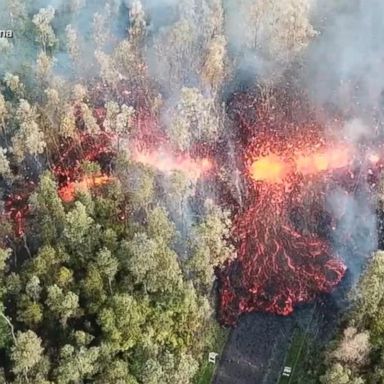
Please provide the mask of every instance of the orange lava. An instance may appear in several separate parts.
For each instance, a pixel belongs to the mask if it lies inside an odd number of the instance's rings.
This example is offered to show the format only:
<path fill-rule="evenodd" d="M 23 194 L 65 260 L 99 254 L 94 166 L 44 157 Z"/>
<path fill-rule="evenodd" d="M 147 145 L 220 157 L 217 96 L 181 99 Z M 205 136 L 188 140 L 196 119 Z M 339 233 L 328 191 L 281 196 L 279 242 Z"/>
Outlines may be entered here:
<path fill-rule="evenodd" d="M 309 155 L 299 155 L 296 159 L 296 168 L 297 172 L 306 175 L 316 174 L 322 172 L 330 170 L 334 170 L 346 167 L 351 163 L 352 157 L 352 153 L 348 148 L 336 147 L 337 148 L 327 149 L 313 153 Z"/>
<path fill-rule="evenodd" d="M 207 158 L 198 159 L 194 159 L 185 154 L 176 155 L 169 151 L 136 151 L 133 155 L 133 160 L 156 169 L 162 173 L 169 174 L 175 171 L 179 171 L 185 174 L 185 176 L 192 180 L 197 180 L 213 168 L 211 160 Z"/>
<path fill-rule="evenodd" d="M 253 162 L 250 168 L 251 177 L 255 180 L 259 181 L 263 181 L 269 183 L 277 183 L 282 181 L 286 177 L 290 170 L 288 165 L 283 161 L 283 159 L 273 154 L 260 158 Z"/>
<path fill-rule="evenodd" d="M 336 147 L 316 151 L 311 153 L 305 152 L 300 152 L 295 155 L 292 161 L 288 161 L 286 157 L 280 157 L 274 154 L 270 154 L 266 156 L 257 159 L 253 161 L 250 167 L 250 174 L 253 180 L 268 183 L 279 183 L 284 182 L 285 178 L 293 172 L 304 175 L 314 175 L 323 172 L 340 169 L 349 166 L 353 159 L 353 151 L 347 147 L 335 146 Z"/>
<path fill-rule="evenodd" d="M 58 192 L 61 199 L 65 202 L 71 202 L 74 200 L 76 192 L 84 192 L 92 188 L 110 183 L 113 178 L 109 176 L 105 175 L 99 175 L 94 177 L 90 176 L 87 176 L 80 181 L 72 182 L 61 188 L 60 188 Z"/>

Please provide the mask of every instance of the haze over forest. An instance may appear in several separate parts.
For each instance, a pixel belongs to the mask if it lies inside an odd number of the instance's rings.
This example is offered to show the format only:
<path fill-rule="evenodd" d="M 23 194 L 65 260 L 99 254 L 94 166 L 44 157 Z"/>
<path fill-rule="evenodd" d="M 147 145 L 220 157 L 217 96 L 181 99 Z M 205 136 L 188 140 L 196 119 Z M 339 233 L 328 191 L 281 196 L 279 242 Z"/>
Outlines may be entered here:
<path fill-rule="evenodd" d="M 12 31 L 14 37 L 0 36 L 0 383 L 35 384 L 203 384 L 213 381 L 214 366 L 207 364 L 208 352 L 218 351 L 217 374 L 226 362 L 219 363 L 224 348 L 232 342 L 231 332 L 250 312 L 289 316 L 298 307 L 320 302 L 348 282 L 338 325 L 331 330 L 325 343 L 307 335 L 299 373 L 295 373 L 290 384 L 379 384 L 384 382 L 384 255 L 382 248 L 383 187 L 381 173 L 384 164 L 382 46 L 384 4 L 380 1 L 252 0 L 0 0 L 0 31 Z"/>

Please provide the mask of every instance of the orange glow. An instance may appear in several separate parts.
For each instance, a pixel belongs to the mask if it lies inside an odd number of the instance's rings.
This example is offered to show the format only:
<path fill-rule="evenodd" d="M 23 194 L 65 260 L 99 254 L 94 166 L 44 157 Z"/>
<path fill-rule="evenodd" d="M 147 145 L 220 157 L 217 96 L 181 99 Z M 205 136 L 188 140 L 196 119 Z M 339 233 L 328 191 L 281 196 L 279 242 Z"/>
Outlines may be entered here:
<path fill-rule="evenodd" d="M 348 166 L 350 163 L 352 158 L 351 154 L 349 150 L 345 148 L 340 148 L 336 147 L 336 148 L 325 150 L 307 155 L 299 155 L 296 159 L 296 168 L 298 172 L 304 175 L 316 174 L 316 173 L 342 168 Z"/>
<path fill-rule="evenodd" d="M 61 188 L 58 192 L 61 199 L 65 202 L 70 202 L 74 200 L 76 192 L 85 192 L 91 188 L 107 184 L 111 182 L 113 178 L 109 176 L 105 175 L 99 175 L 93 177 L 87 176 L 80 181 L 72 182 L 65 186 Z"/>
<path fill-rule="evenodd" d="M 287 175 L 290 167 L 280 158 L 275 155 L 271 154 L 253 162 L 250 168 L 250 173 L 252 178 L 257 181 L 262 181 L 270 183 L 277 183 L 282 181 Z"/>
<path fill-rule="evenodd" d="M 295 172 L 304 175 L 312 175 L 323 172 L 343 168 L 351 164 L 354 155 L 350 149 L 339 146 L 334 148 L 321 150 L 311 153 L 299 153 L 293 158 L 292 162 L 288 162 L 286 158 L 271 154 L 256 160 L 250 165 L 250 173 L 252 178 L 257 181 L 263 181 L 267 183 L 278 183 L 283 182 L 286 177 L 291 173 Z"/>
<path fill-rule="evenodd" d="M 133 156 L 134 161 L 135 161 L 154 168 L 166 174 L 172 173 L 174 171 L 179 171 L 185 174 L 185 176 L 192 180 L 197 180 L 210 170 L 212 169 L 212 163 L 209 158 L 193 159 L 187 155 L 175 155 L 170 152 L 162 151 L 142 152 L 136 151 Z"/>

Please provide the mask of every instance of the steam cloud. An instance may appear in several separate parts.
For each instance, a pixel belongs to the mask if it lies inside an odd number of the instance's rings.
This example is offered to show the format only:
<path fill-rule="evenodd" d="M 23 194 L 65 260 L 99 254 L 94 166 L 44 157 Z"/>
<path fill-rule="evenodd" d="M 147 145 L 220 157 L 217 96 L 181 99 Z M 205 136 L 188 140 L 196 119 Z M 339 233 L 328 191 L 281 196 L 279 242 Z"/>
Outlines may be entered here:
<path fill-rule="evenodd" d="M 316 27 L 321 33 L 313 41 L 304 55 L 305 69 L 304 81 L 314 103 L 326 109 L 337 110 L 344 118 L 346 122 L 338 136 L 358 146 L 367 142 L 372 143 L 382 136 L 381 123 L 384 80 L 381 74 L 384 55 L 381 38 L 384 32 L 384 26 L 381 19 L 384 11 L 384 3 L 378 0 L 368 2 L 358 1 L 343 1 L 336 4 L 317 1 L 313 16 Z M 341 209 L 344 213 L 338 230 L 333 236 L 338 252 L 344 257 L 355 281 L 359 274 L 363 260 L 356 255 L 367 255 L 377 248 L 376 217 L 370 199 L 370 194 L 365 187 L 365 182 L 362 177 L 358 192 L 354 196 L 346 194 L 342 191 L 336 190 L 328 196 L 330 209 L 336 215 Z M 345 244 L 353 238 L 356 249 L 348 248 Z"/>

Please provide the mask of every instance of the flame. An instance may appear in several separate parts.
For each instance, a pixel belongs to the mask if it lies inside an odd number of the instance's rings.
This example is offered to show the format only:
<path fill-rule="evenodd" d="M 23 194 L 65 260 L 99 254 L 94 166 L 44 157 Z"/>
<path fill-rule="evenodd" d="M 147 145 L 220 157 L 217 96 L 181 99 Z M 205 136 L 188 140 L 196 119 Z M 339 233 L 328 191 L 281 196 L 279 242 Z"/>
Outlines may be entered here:
<path fill-rule="evenodd" d="M 138 151 L 134 152 L 133 157 L 134 161 L 135 161 L 154 168 L 166 174 L 169 174 L 175 171 L 179 171 L 185 174 L 190 179 L 195 181 L 211 170 L 213 166 L 211 160 L 207 158 L 193 159 L 188 155 L 184 154 L 175 155 L 170 151 L 152 150 L 154 151 Z"/>
<path fill-rule="evenodd" d="M 59 189 L 58 193 L 61 199 L 65 202 L 71 202 L 75 199 L 76 192 L 84 192 L 92 188 L 104 185 L 109 183 L 114 179 L 110 176 L 106 175 L 100 175 L 96 176 L 85 176 L 81 181 L 71 182 Z"/>

